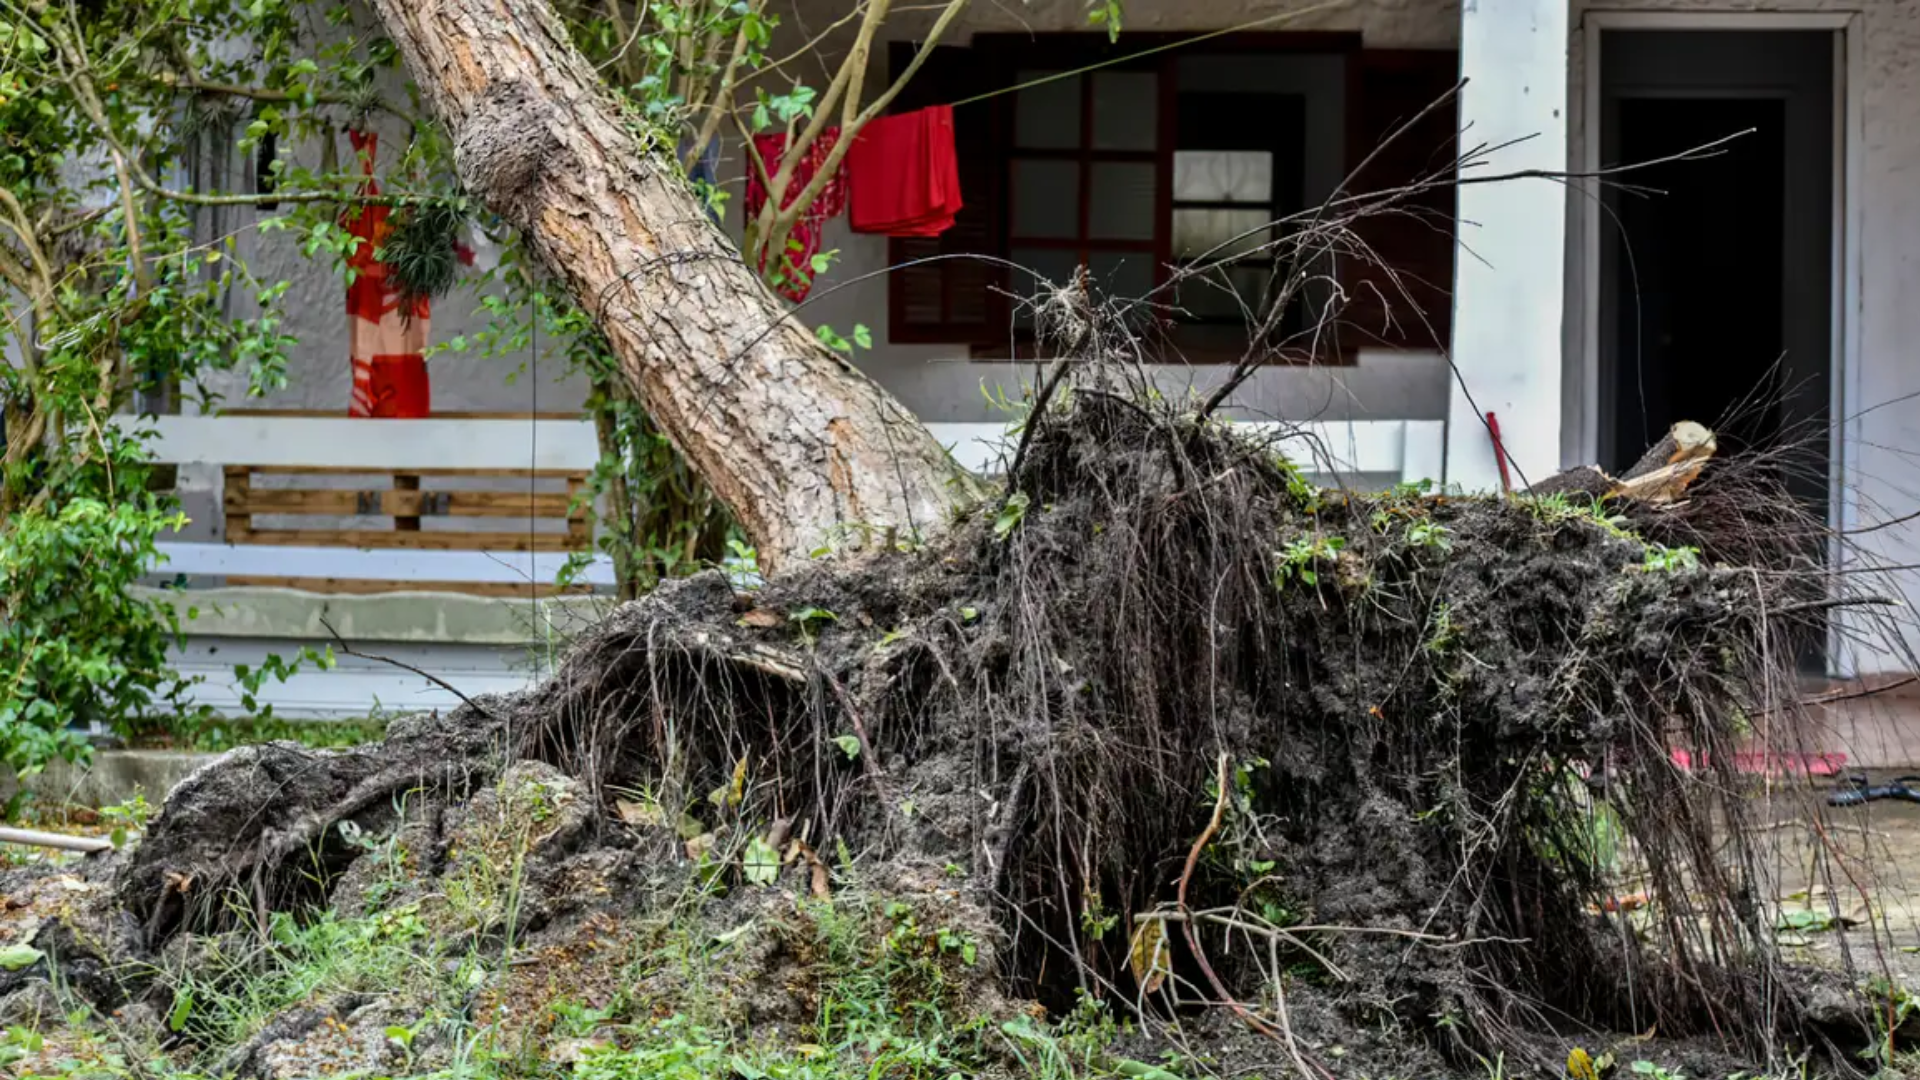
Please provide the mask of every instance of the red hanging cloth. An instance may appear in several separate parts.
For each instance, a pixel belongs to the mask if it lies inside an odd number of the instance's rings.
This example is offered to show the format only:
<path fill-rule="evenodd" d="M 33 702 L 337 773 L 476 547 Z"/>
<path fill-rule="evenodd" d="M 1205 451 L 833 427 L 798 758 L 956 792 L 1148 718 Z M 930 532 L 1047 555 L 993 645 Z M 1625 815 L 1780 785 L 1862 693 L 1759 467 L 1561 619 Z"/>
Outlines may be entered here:
<path fill-rule="evenodd" d="M 875 118 L 863 127 L 846 157 L 850 191 L 850 225 L 855 232 L 903 236 L 936 236 L 950 228 L 962 204 L 951 106 L 935 106 L 900 115 Z"/>
<path fill-rule="evenodd" d="M 825 221 L 843 212 L 847 206 L 846 170 L 842 164 L 789 232 L 786 255 L 790 261 L 775 289 L 794 303 L 803 301 L 810 291 L 813 277 L 812 257 L 820 251 Z M 839 128 L 830 128 L 820 133 L 796 166 L 781 207 L 790 206 L 824 166 L 839 138 Z M 753 143 L 768 172 L 777 174 L 788 139 L 784 133 L 756 135 Z M 744 209 L 747 221 L 755 220 L 770 198 L 757 169 L 749 168 Z M 760 263 L 761 274 L 766 274 L 766 257 L 763 251 Z"/>
<path fill-rule="evenodd" d="M 364 205 L 343 214 L 342 224 L 359 242 L 347 259 L 353 276 L 347 287 L 346 305 L 349 322 L 352 385 L 349 412 L 350 417 L 422 418 L 430 412 L 430 385 L 424 356 L 430 335 L 430 302 L 422 296 L 404 305 L 398 289 L 388 281 L 387 266 L 375 256 L 392 231 L 390 206 Z M 361 185 L 361 193 L 376 197 L 381 191 L 373 176 L 377 134 L 349 131 L 352 147 L 360 155 L 367 178 Z"/>

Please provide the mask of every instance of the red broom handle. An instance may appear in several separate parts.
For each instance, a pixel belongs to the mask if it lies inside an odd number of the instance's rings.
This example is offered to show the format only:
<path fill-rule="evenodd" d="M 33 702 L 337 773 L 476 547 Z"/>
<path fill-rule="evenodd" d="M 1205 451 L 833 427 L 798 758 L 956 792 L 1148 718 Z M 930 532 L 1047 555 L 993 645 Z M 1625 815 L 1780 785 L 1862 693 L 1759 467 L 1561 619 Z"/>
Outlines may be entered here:
<path fill-rule="evenodd" d="M 1498 422 L 1494 413 L 1490 411 L 1485 414 L 1501 479 L 1503 493 L 1511 494 L 1512 489 L 1508 463 Z"/>

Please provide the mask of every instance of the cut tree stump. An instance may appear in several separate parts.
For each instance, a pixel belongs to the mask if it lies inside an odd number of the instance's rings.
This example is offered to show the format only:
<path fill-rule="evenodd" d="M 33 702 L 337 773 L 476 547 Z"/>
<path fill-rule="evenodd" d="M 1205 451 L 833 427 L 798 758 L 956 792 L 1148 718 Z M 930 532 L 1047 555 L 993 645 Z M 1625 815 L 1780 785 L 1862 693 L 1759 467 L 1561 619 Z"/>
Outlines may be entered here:
<path fill-rule="evenodd" d="M 1678 501 L 1718 448 L 1713 431 L 1696 422 L 1682 421 L 1673 425 L 1665 437 L 1638 460 L 1622 477 L 1616 479 L 1596 465 L 1582 465 L 1551 476 L 1526 489 L 1529 495 L 1584 494 L 1594 499 L 1623 498 L 1654 505 Z"/>

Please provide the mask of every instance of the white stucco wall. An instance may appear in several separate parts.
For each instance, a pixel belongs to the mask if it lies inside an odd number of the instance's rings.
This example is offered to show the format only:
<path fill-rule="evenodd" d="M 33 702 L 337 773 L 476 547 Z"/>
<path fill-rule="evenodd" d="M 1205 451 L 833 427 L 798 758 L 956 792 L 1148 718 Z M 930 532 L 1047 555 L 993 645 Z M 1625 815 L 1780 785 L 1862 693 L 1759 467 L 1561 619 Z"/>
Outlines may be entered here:
<path fill-rule="evenodd" d="M 283 331 L 301 342 L 292 352 L 287 387 L 258 400 L 242 401 L 247 389 L 245 372 L 217 373 L 206 381 L 226 397 L 226 406 L 328 410 L 345 413 L 350 392 L 349 327 L 342 279 L 330 268 L 304 257 L 288 233 L 263 234 L 241 225 L 236 232 L 237 243 L 255 275 L 264 281 L 288 280 L 293 283 L 283 302 Z M 513 358 L 486 359 L 474 352 L 438 354 L 429 364 L 433 407 L 436 411 L 520 412 L 578 410 L 586 398 L 582 381 L 568 378 L 563 361 L 543 346 L 538 355 L 532 350 Z M 441 342 L 486 326 L 473 289 L 463 287 L 432 304 L 432 341 Z M 233 300 L 233 314 L 244 317 L 258 311 L 249 294 L 237 293 Z M 242 210 L 249 217 L 267 216 L 256 211 Z"/>

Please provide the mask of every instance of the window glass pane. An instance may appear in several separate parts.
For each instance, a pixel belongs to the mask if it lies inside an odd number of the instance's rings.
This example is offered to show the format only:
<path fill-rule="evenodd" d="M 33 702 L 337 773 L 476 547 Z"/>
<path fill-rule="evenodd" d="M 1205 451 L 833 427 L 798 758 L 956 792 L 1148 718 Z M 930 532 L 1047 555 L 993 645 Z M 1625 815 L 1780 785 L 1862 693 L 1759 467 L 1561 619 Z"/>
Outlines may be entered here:
<path fill-rule="evenodd" d="M 1058 287 L 1070 281 L 1079 263 L 1077 252 L 1071 250 L 1015 247 L 1009 252 L 1009 259 L 1024 270 L 1013 271 L 1010 280 L 1012 293 L 1017 297 L 1032 297 L 1040 295 L 1051 287 Z M 1033 323 L 1033 304 L 1016 302 L 1014 314 L 1016 326 L 1029 329 Z"/>
<path fill-rule="evenodd" d="M 1016 93 L 1016 145 L 1029 148 L 1060 149 L 1078 148 L 1081 143 L 1081 90 L 1083 76 L 1075 75 L 1022 89 Z M 1016 85 L 1022 85 L 1055 73 L 1023 70 L 1016 75 Z"/>
<path fill-rule="evenodd" d="M 1097 162 L 1092 164 L 1089 225 L 1089 236 L 1101 239 L 1151 240 L 1154 236 L 1157 182 L 1155 165 L 1147 162 Z"/>
<path fill-rule="evenodd" d="M 1185 317 L 1196 320 L 1244 323 L 1259 316 L 1267 299 L 1266 294 L 1271 271 L 1263 266 L 1236 265 L 1185 278 L 1180 283 L 1174 304 Z"/>
<path fill-rule="evenodd" d="M 1016 237 L 1061 238 L 1077 237 L 1079 221 L 1079 164 L 1071 161 L 1015 159 L 1012 172 L 1012 235 Z"/>
<path fill-rule="evenodd" d="M 1175 256 L 1182 259 L 1201 258 L 1212 260 L 1246 252 L 1272 240 L 1272 230 L 1261 228 L 1271 222 L 1271 211 L 1265 208 L 1244 210 L 1231 209 L 1177 208 L 1173 212 L 1172 245 Z"/>
<path fill-rule="evenodd" d="M 1273 155 L 1266 151 L 1180 150 L 1174 154 L 1174 200 L 1186 201 L 1270 203 L 1273 197 Z"/>
<path fill-rule="evenodd" d="M 1089 256 L 1089 273 L 1097 297 L 1109 297 L 1125 300 L 1138 300 L 1144 298 L 1153 290 L 1154 259 L 1148 252 L 1095 252 Z"/>
<path fill-rule="evenodd" d="M 1158 121 L 1158 76 L 1153 73 L 1125 72 L 1100 72 L 1093 75 L 1093 128 L 1092 145 L 1095 149 L 1149 151 L 1157 145 Z"/>

